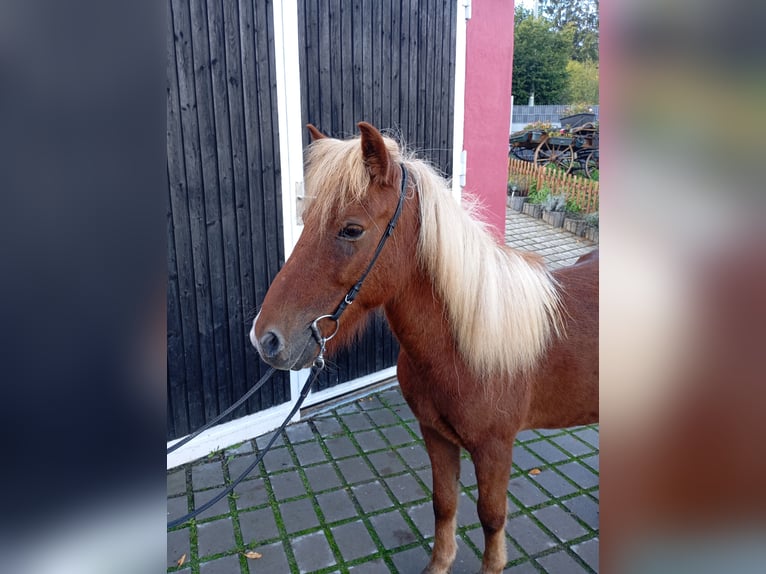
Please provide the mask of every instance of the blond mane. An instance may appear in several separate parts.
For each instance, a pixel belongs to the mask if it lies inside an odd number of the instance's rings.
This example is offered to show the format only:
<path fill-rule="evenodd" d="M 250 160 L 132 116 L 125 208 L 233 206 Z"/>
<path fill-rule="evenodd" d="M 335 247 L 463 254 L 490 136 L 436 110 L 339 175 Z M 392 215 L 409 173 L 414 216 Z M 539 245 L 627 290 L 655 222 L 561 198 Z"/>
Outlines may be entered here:
<path fill-rule="evenodd" d="M 478 204 L 467 202 L 462 207 L 451 195 L 449 185 L 428 163 L 402 151 L 393 139 L 384 138 L 393 162 L 402 162 L 407 168 L 419 199 L 420 215 L 418 250 L 419 262 L 431 277 L 436 291 L 443 299 L 458 348 L 464 360 L 477 374 L 488 375 L 503 372 L 515 374 L 533 368 L 555 334 L 560 332 L 561 306 L 557 285 L 540 259 L 498 244 L 476 215 Z M 312 198 L 309 208 L 318 214 L 321 230 L 336 207 L 362 199 L 371 182 L 362 155 L 359 137 L 347 140 L 319 139 L 307 149 L 305 174 L 306 196 Z"/>

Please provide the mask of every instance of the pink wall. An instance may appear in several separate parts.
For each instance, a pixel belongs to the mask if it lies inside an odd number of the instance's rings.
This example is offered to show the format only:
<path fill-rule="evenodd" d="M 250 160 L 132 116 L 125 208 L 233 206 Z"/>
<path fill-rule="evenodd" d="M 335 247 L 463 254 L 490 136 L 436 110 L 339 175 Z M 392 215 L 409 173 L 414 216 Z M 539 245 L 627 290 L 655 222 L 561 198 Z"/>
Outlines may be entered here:
<path fill-rule="evenodd" d="M 505 230 L 508 142 L 510 122 L 511 77 L 513 53 L 514 2 L 505 0 L 481 0 L 472 3 L 472 17 L 467 23 L 467 34 L 464 147 L 467 152 L 467 165 L 465 193 L 479 197 L 486 210 L 486 218 L 502 242 Z"/>

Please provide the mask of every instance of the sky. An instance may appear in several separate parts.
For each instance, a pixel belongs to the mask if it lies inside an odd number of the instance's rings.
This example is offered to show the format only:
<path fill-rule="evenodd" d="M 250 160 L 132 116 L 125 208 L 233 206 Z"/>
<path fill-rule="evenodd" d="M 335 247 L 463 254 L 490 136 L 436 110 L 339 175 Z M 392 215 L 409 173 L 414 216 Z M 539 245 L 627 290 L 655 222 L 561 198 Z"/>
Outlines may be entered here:
<path fill-rule="evenodd" d="M 515 0 L 515 4 L 513 5 L 517 6 L 515 7 L 522 6 L 528 9 L 533 9 L 535 2 L 535 0 Z"/>

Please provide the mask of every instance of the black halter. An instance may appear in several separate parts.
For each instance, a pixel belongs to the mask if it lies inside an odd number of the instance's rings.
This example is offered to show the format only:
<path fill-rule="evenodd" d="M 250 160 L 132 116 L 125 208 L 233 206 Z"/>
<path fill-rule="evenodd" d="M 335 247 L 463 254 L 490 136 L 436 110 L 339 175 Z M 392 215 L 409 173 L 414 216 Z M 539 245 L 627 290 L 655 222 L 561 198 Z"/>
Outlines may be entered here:
<path fill-rule="evenodd" d="M 315 366 L 324 367 L 324 354 L 326 342 L 333 338 L 337 334 L 339 327 L 339 319 L 347 307 L 352 304 L 367 277 L 377 260 L 387 240 L 394 230 L 402 211 L 407 188 L 408 172 L 402 163 L 400 167 L 402 173 L 400 194 L 396 210 L 388 224 L 366 269 L 357 282 L 344 297 L 333 314 L 320 316 L 313 321 L 311 325 L 312 334 L 320 346 L 320 352 L 315 361 Z M 324 338 L 317 324 L 321 319 L 329 319 L 335 321 L 336 325 L 333 333 Z"/>

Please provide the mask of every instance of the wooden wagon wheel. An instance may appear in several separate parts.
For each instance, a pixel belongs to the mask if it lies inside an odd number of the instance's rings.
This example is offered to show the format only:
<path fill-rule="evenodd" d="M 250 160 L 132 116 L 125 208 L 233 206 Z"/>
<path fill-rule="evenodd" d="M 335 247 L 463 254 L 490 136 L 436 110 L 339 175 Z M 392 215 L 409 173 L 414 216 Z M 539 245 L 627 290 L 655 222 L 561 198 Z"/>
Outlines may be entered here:
<path fill-rule="evenodd" d="M 583 162 L 583 167 L 586 177 L 591 178 L 595 171 L 599 169 L 598 154 L 598 150 L 591 150 L 585 156 Z"/>
<path fill-rule="evenodd" d="M 538 145 L 535 151 L 534 160 L 535 165 L 540 166 L 544 166 L 552 163 L 563 170 L 568 174 L 572 169 L 575 162 L 575 152 L 572 145 L 566 146 L 556 146 L 550 143 L 548 138 Z"/>

